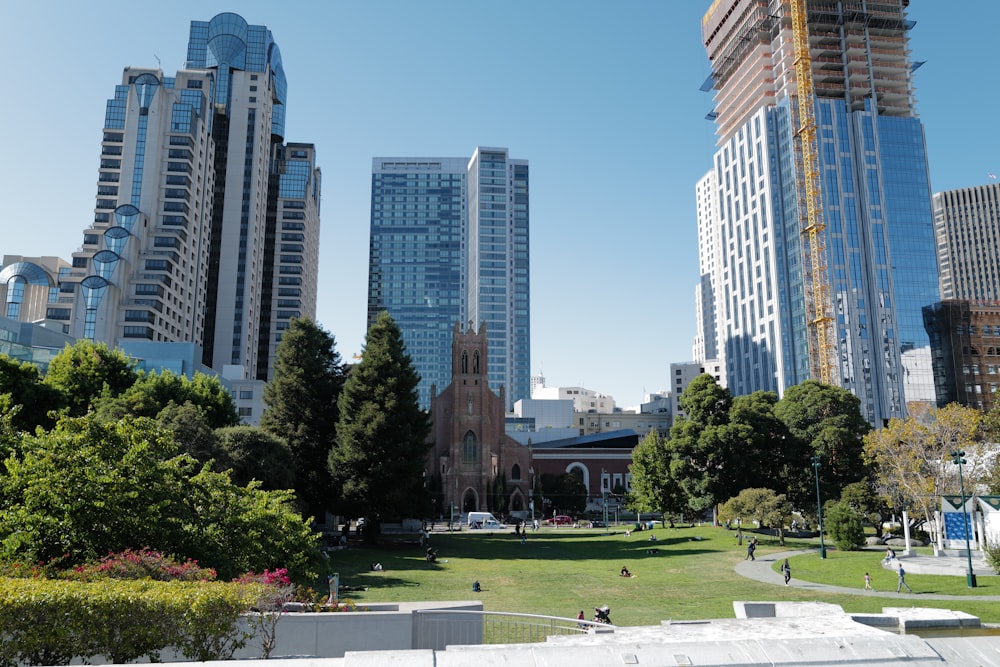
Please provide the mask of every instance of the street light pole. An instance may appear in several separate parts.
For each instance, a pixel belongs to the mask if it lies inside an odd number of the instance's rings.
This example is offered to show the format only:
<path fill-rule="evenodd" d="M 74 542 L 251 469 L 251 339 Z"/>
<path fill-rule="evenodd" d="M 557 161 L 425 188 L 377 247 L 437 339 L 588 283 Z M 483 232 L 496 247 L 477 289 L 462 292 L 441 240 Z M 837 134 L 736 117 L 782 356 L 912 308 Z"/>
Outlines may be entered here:
<path fill-rule="evenodd" d="M 811 464 L 814 470 L 815 474 L 817 505 L 818 525 L 820 541 L 820 559 L 826 559 L 826 551 L 824 539 L 820 490 L 819 479 L 819 470 L 821 466 L 820 457 L 817 455 L 811 458 Z"/>
<path fill-rule="evenodd" d="M 976 577 L 972 565 L 970 539 L 971 525 L 966 506 L 966 498 L 964 492 L 964 483 L 962 469 L 962 465 L 966 463 L 964 458 L 965 452 L 961 450 L 956 450 L 951 452 L 952 462 L 958 466 L 960 481 L 960 492 L 963 511 L 964 528 L 967 558 L 967 586 L 974 589 L 977 585 Z"/>

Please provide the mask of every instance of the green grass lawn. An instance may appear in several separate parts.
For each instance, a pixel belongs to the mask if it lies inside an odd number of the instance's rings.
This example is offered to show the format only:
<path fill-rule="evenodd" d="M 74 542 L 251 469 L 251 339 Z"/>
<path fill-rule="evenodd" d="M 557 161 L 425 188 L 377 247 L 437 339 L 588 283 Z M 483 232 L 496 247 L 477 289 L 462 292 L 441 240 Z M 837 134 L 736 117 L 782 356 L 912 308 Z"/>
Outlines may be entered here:
<path fill-rule="evenodd" d="M 605 535 L 603 529 L 544 528 L 529 535 L 524 545 L 510 533 L 490 535 L 482 532 L 434 533 L 431 541 L 441 562 L 426 563 L 423 549 L 415 544 L 368 546 L 353 541 L 349 549 L 334 552 L 330 558 L 342 584 L 365 586 L 367 590 L 343 594 L 363 606 L 366 602 L 482 599 L 485 609 L 573 617 L 581 610 L 591 619 L 594 607 L 609 604 L 613 621 L 620 625 L 647 625 L 670 619 L 733 618 L 733 600 L 821 601 L 839 604 L 848 612 L 879 612 L 883 606 L 911 606 L 913 601 L 853 595 L 826 595 L 795 588 L 760 583 L 736 575 L 734 566 L 746 553 L 729 530 L 705 526 L 637 532 L 626 538 L 622 529 L 611 528 L 615 534 Z M 880 553 L 860 552 L 866 560 L 851 561 L 832 550 L 825 561 L 815 556 L 798 557 L 792 561 L 793 577 L 856 587 L 866 568 L 872 573 L 876 588 L 887 588 L 887 576 L 895 589 L 894 575 L 877 567 Z M 984 622 L 1000 622 L 1000 605 L 993 602 L 926 600 L 920 606 L 956 609 L 980 616 Z M 764 535 L 757 554 L 814 547 L 814 541 L 786 540 L 785 548 Z M 948 578 L 908 575 L 911 587 L 930 592 L 931 581 Z M 618 576 L 623 564 L 635 575 L 632 579 Z M 381 562 L 386 571 L 371 572 L 370 562 Z M 484 591 L 476 595 L 471 589 L 473 581 L 479 580 Z M 983 595 L 1000 593 L 997 587 L 979 589 Z M 944 592 L 945 583 L 933 585 L 935 591 Z M 651 533 L 658 538 L 656 542 L 647 541 Z M 646 553 L 651 547 L 660 550 L 655 554 Z"/>
<path fill-rule="evenodd" d="M 797 556 L 789 559 L 793 577 L 804 580 L 854 588 L 864 589 L 864 572 L 871 574 L 873 587 L 878 591 L 897 590 L 897 575 L 895 570 L 884 569 L 881 564 L 885 552 L 884 548 L 842 552 L 828 549 L 826 559 L 821 559 L 816 555 Z M 955 595 L 984 596 L 1000 596 L 1000 577 L 990 576 L 977 576 L 977 588 L 969 588 L 964 574 L 957 576 L 923 575 L 907 571 L 906 580 L 914 592 Z M 904 569 L 908 570 L 903 559 Z M 780 564 L 775 564 L 776 571 Z"/>

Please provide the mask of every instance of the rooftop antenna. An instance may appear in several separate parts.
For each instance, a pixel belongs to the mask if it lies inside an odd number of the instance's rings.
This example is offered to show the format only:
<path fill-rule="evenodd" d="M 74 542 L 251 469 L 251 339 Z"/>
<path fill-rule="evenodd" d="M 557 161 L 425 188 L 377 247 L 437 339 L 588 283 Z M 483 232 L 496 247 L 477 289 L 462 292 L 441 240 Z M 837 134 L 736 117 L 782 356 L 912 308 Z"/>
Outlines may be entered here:
<path fill-rule="evenodd" d="M 162 64 L 160 59 L 154 52 L 154 57 L 157 61 L 158 65 L 158 69 L 161 69 L 162 71 Z"/>

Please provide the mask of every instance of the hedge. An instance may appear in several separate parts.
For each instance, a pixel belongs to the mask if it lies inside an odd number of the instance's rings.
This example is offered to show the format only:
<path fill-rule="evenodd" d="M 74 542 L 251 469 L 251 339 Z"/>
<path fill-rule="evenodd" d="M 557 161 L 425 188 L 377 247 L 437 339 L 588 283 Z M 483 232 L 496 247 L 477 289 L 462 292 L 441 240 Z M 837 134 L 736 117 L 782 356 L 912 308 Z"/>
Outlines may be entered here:
<path fill-rule="evenodd" d="M 189 660 L 198 661 L 227 659 L 250 638 L 238 625 L 239 617 L 262 596 L 261 586 L 218 582 L 140 581 L 105 580 L 98 582 L 86 582 L 40 579 L 0 578 L 0 667 L 15 667 L 19 665 L 65 665 L 75 658 L 86 661 L 98 655 L 117 665 L 142 658 L 157 662 L 163 649 L 172 648 Z"/>

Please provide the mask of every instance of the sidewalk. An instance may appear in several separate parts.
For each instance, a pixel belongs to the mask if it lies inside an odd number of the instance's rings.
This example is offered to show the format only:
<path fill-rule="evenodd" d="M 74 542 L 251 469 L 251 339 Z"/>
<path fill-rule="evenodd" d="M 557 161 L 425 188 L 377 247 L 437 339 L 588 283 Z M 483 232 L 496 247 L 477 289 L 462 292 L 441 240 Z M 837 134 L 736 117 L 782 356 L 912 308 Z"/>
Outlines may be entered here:
<path fill-rule="evenodd" d="M 803 589 L 829 593 L 873 596 L 903 599 L 922 599 L 1000 601 L 1000 595 L 979 596 L 965 595 L 951 595 L 928 593 L 896 593 L 895 590 L 867 591 L 861 586 L 856 588 L 830 585 L 799 580 L 793 577 L 788 585 Z M 735 568 L 736 573 L 746 578 L 779 586 L 784 586 L 783 575 L 771 568 L 774 563 L 791 557 L 811 553 L 819 557 L 817 549 L 784 552 L 759 556 L 753 561 L 746 560 L 738 562 Z M 914 574 L 935 574 L 957 576 L 963 576 L 966 571 L 964 558 L 961 566 L 955 563 L 929 563 L 925 561 L 960 560 L 921 556 L 902 558 L 906 572 Z M 980 570 L 974 568 L 975 574 L 980 575 Z"/>

